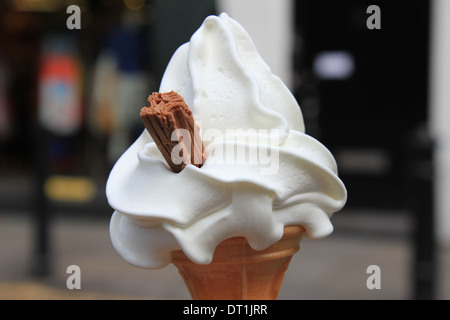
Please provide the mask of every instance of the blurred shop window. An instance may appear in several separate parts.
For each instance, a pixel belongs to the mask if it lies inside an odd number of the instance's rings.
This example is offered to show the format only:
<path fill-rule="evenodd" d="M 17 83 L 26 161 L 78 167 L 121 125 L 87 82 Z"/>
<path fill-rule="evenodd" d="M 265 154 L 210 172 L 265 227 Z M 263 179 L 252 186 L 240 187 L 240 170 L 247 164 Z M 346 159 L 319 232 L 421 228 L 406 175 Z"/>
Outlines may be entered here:
<path fill-rule="evenodd" d="M 147 97 L 151 92 L 151 78 L 147 70 L 147 56 L 148 50 L 146 44 L 147 37 L 145 29 L 141 28 L 140 20 L 135 11 L 125 10 L 122 15 L 121 23 L 108 34 L 97 58 L 94 67 L 90 105 L 88 112 L 88 124 L 92 134 L 98 137 L 107 136 L 107 157 L 110 164 L 114 163 L 141 131 L 143 127 L 138 115 L 141 108 L 147 104 Z"/>
<path fill-rule="evenodd" d="M 65 36 L 51 36 L 44 40 L 43 51 L 40 64 L 39 81 L 39 121 L 42 127 L 56 135 L 65 136 L 73 134 L 80 130 L 82 123 L 83 104 L 82 99 L 82 90 L 81 63 L 75 51 L 75 45 L 72 39 Z"/>

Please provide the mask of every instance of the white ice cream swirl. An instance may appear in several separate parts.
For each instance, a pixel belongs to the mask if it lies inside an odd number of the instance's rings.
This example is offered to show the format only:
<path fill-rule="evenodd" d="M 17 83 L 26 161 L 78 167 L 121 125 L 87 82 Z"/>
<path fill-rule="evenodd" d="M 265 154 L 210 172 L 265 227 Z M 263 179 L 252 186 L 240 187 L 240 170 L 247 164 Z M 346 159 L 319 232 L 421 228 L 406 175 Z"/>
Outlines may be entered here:
<path fill-rule="evenodd" d="M 199 264 L 209 263 L 218 244 L 225 239 L 243 235 L 254 249 L 261 250 L 281 239 L 285 225 L 304 225 L 307 238 L 315 239 L 329 235 L 333 229 L 329 217 L 346 203 L 346 189 L 337 175 L 336 163 L 330 152 L 318 141 L 304 133 L 303 120 L 299 106 L 288 89 L 263 61 L 246 31 L 234 20 L 223 13 L 219 16 L 209 16 L 188 42 L 177 50 L 168 65 L 160 87 L 160 92 L 176 91 L 183 97 L 201 127 L 203 140 L 209 154 L 201 169 L 189 164 L 181 173 L 172 173 L 146 130 L 115 164 L 107 182 L 106 193 L 110 206 L 115 209 L 110 226 L 111 239 L 116 250 L 130 263 L 147 268 L 162 268 L 170 262 L 171 251 L 182 249 L 189 258 Z"/>

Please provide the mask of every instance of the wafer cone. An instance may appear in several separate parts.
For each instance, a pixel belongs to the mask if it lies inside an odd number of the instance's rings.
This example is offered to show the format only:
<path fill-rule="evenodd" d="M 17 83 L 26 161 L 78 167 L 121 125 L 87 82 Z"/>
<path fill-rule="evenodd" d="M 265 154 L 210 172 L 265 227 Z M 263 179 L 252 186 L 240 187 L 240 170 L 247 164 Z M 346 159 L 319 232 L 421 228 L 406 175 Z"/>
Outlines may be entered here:
<path fill-rule="evenodd" d="M 191 295 L 194 300 L 276 300 L 284 278 L 284 274 L 288 267 L 292 257 L 300 248 L 299 244 L 304 232 L 304 228 L 300 226 L 287 226 L 284 230 L 283 238 L 265 250 L 257 251 L 251 248 L 245 238 L 241 237 L 232 238 L 224 241 L 216 248 L 212 262 L 206 266 L 193 263 L 181 250 L 174 251 L 171 262 L 177 267 Z"/>

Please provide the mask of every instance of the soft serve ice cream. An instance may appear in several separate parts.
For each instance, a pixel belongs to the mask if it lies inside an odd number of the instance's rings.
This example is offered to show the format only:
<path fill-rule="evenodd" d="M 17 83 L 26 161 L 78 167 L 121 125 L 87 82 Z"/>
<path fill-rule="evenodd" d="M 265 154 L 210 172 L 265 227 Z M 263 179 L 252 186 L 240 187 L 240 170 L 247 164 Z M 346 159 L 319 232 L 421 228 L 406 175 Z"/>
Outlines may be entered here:
<path fill-rule="evenodd" d="M 331 153 L 318 141 L 304 133 L 304 125 L 299 105 L 284 83 L 274 74 L 260 56 L 246 31 L 234 20 L 224 13 L 219 16 L 209 16 L 186 44 L 179 47 L 168 64 L 160 86 L 160 92 L 174 91 L 182 96 L 191 110 L 199 129 L 208 156 L 202 166 L 186 165 L 180 173 L 172 172 L 147 131 L 142 134 L 117 162 L 111 172 L 106 187 L 108 202 L 115 211 L 110 222 L 111 239 L 116 250 L 130 263 L 147 268 L 161 268 L 170 263 L 172 250 L 181 250 L 196 264 L 207 264 L 211 262 L 215 248 L 223 240 L 240 236 L 245 237 L 254 250 L 263 250 L 282 238 L 284 226 L 302 224 L 309 239 L 317 239 L 328 235 L 334 230 L 330 220 L 331 215 L 342 208 L 346 201 L 346 189 L 337 175 L 336 163 Z"/>

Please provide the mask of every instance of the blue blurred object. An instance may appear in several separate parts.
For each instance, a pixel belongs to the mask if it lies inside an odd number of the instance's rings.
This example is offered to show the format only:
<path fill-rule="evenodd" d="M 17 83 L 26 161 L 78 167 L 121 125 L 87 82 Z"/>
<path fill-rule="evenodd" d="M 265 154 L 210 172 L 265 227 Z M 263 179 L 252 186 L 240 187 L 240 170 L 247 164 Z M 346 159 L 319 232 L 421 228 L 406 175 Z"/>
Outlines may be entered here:
<path fill-rule="evenodd" d="M 146 38 L 143 31 L 139 27 L 139 25 L 134 22 L 127 20 L 111 31 L 106 41 L 106 48 L 111 51 L 118 63 L 119 70 L 126 73 L 133 73 L 133 72 L 145 70 L 146 66 L 145 62 L 146 52 Z"/>

